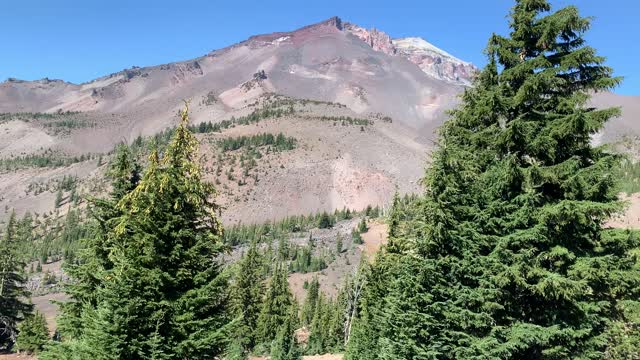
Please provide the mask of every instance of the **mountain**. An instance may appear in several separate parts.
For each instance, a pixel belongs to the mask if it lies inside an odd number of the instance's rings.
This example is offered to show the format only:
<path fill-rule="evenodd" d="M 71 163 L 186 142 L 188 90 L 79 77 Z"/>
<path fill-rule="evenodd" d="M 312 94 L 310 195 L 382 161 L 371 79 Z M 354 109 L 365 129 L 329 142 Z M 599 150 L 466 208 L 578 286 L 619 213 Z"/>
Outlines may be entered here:
<path fill-rule="evenodd" d="M 396 39 L 377 29 L 365 29 L 335 17 L 297 30 L 253 36 L 244 41 L 190 60 L 148 67 L 134 67 L 81 84 L 49 79 L 30 81 L 10 79 L 0 84 L 0 129 L 0 158 L 5 163 L 0 178 L 0 206 L 8 211 L 47 213 L 53 211 L 58 185 L 65 177 L 77 177 L 79 191 L 104 190 L 104 171 L 108 153 L 119 142 L 131 142 L 140 136 L 151 136 L 177 123 L 176 113 L 189 99 L 192 123 L 219 123 L 252 115 L 259 120 L 227 128 L 220 132 L 201 134 L 203 159 L 208 174 L 220 189 L 226 222 L 263 221 L 290 215 L 345 207 L 360 209 L 369 205 L 386 205 L 396 189 L 403 193 L 421 190 L 418 184 L 434 138 L 434 132 L 457 102 L 458 96 L 471 83 L 477 68 L 420 38 L 413 37 Z M 259 159 L 241 149 L 221 151 L 219 141 L 263 133 L 282 134 L 295 140 L 295 149 L 267 153 L 264 146 Z M 603 141 L 614 141 L 621 134 L 638 133 L 638 127 L 625 112 L 625 118 L 609 127 L 602 136 Z M 611 94 L 600 94 L 593 101 L 598 106 L 620 104 L 637 114 L 637 98 L 624 98 Z M 97 161 L 102 153 L 105 161 Z"/>

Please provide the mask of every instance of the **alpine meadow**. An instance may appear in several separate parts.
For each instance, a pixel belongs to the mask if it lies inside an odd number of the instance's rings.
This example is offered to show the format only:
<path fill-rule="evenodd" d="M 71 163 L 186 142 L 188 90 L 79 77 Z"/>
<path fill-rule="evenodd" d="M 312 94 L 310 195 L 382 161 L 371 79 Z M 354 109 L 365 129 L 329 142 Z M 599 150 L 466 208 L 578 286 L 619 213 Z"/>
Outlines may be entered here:
<path fill-rule="evenodd" d="M 459 59 L 419 37 L 394 38 L 379 29 L 367 29 L 336 17 L 291 31 L 259 35 L 191 60 L 128 69 L 78 84 L 59 80 L 7 80 L 0 84 L 0 339 L 0 359 L 53 360 L 447 360 L 451 359 L 604 360 L 640 360 L 640 128 L 640 97 L 616 94 L 623 81 L 608 58 L 594 48 L 600 15 L 586 16 L 575 6 L 560 7 L 548 0 L 514 0 L 505 24 L 497 26 L 485 45 L 483 68 Z M 472 3 L 485 13 L 498 12 L 490 5 Z M 86 4 L 75 9 L 93 14 L 101 10 Z M 113 21 L 125 27 L 132 18 L 125 16 Z"/>

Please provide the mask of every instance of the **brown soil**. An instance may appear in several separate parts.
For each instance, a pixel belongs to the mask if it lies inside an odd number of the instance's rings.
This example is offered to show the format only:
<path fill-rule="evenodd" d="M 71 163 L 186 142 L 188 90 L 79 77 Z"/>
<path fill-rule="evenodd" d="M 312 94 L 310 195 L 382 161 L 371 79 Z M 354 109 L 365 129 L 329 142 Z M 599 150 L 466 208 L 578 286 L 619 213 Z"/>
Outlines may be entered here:
<path fill-rule="evenodd" d="M 607 223 L 608 225 L 616 228 L 623 228 L 640 229 L 640 194 L 636 193 L 631 195 L 621 194 L 620 196 L 622 200 L 627 202 L 628 206 L 623 214 L 615 217 Z"/>
<path fill-rule="evenodd" d="M 386 244 L 387 240 L 388 230 L 388 224 L 378 221 L 369 223 L 369 230 L 361 235 L 364 242 L 364 252 L 369 260 L 373 260 L 373 258 L 382 245 Z"/>

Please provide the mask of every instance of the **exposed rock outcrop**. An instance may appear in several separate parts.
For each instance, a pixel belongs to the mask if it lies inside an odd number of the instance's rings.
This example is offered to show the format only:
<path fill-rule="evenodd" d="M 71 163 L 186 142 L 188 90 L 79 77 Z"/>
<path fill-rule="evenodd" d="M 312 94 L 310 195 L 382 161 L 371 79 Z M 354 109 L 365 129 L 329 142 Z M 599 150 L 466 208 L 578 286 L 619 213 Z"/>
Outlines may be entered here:
<path fill-rule="evenodd" d="M 427 74 L 435 78 L 449 82 L 466 85 L 470 85 L 477 68 L 471 64 L 463 61 L 438 48 L 421 38 L 416 37 L 393 39 L 387 34 L 374 28 L 370 29 L 366 29 L 354 24 L 349 23 L 345 23 L 344 30 L 357 37 L 369 45 L 376 51 L 382 52 L 388 55 L 395 55 L 403 57 L 415 64 Z"/>
<path fill-rule="evenodd" d="M 439 79 L 466 85 L 470 85 L 477 68 L 471 63 L 465 62 L 434 46 L 423 39 L 418 37 L 411 37 L 392 40 L 398 55 L 403 56 L 420 67 L 424 72 Z"/>

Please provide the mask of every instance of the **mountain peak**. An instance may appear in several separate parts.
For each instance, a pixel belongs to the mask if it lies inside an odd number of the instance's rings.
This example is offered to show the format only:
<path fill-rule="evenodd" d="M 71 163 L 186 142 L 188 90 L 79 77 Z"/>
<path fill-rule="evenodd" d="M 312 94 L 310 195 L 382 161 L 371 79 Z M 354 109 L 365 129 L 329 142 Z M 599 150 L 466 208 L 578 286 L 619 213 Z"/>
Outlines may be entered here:
<path fill-rule="evenodd" d="M 324 25 L 325 26 L 331 26 L 335 27 L 339 30 L 343 30 L 343 24 L 342 19 L 337 16 L 334 16 L 326 20 L 320 22 L 312 26 Z"/>
<path fill-rule="evenodd" d="M 439 48 L 428 42 L 424 39 L 420 37 L 408 37 L 395 39 L 394 38 L 393 42 L 396 47 L 409 50 L 427 52 L 434 52 L 446 57 L 450 58 L 458 62 L 468 64 L 470 64 L 459 59 L 445 51 Z"/>

